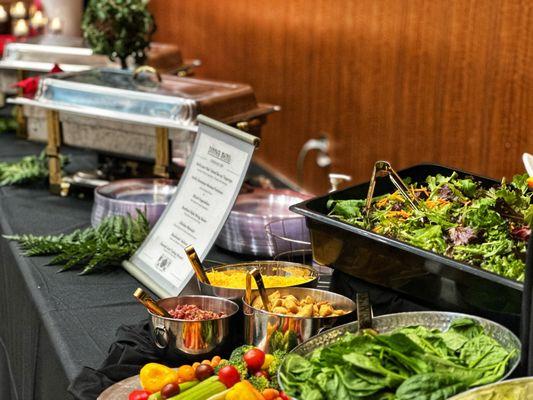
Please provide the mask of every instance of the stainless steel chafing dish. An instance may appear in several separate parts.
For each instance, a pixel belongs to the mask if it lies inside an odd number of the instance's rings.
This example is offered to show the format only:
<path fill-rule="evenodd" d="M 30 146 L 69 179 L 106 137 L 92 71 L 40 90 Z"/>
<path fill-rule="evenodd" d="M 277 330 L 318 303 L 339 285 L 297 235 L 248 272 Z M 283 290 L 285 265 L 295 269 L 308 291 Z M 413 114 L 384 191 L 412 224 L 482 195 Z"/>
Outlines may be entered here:
<path fill-rule="evenodd" d="M 259 136 L 261 127 L 266 121 L 266 115 L 279 109 L 276 105 L 257 104 L 253 90 L 249 85 L 159 74 L 154 69 L 144 68 L 144 72 L 155 73 L 156 80 L 152 74 L 105 68 L 96 68 L 85 71 L 49 75 L 40 80 L 38 91 L 34 99 L 18 97 L 9 101 L 17 104 L 34 108 L 29 116 L 30 125 L 40 124 L 42 128 L 30 132 L 29 139 L 47 140 L 51 165 L 50 183 L 55 191 L 61 183 L 57 158 L 59 146 L 63 144 L 90 149 L 103 153 L 138 159 L 155 159 L 154 173 L 158 176 L 167 177 L 171 158 L 186 159 L 196 130 L 196 116 L 201 113 Z M 169 146 L 169 139 L 173 144 L 174 153 Z"/>
<path fill-rule="evenodd" d="M 58 35 L 43 35 L 27 39 L 23 42 L 14 42 L 6 44 L 3 56 L 0 62 L 0 90 L 5 93 L 14 91 L 12 84 L 20 80 L 20 72 L 33 73 L 48 73 L 55 64 L 59 64 L 62 70 L 66 72 L 82 71 L 96 67 L 120 67 L 119 63 L 110 61 L 107 56 L 93 53 L 92 49 L 88 48 L 81 37 L 74 37 Z M 178 72 L 187 72 L 192 68 L 201 64 L 198 60 L 184 60 L 178 47 L 174 45 L 158 43 L 152 43 L 147 55 L 147 64 L 165 73 Z"/>
<path fill-rule="evenodd" d="M 23 42 L 13 42 L 5 45 L 3 57 L 0 61 L 0 92 L 2 96 L 0 104 L 4 103 L 5 96 L 18 94 L 14 84 L 27 77 L 39 74 L 48 73 L 53 67 L 57 63 L 63 71 L 68 72 L 82 71 L 97 67 L 120 67 L 120 63 L 110 61 L 107 56 L 93 53 L 92 49 L 88 48 L 81 37 L 75 37 L 60 35 L 42 35 L 27 39 Z M 184 60 L 178 47 L 170 44 L 152 43 L 147 54 L 147 64 L 165 73 L 175 73 L 181 76 L 189 75 L 194 67 L 200 65 L 200 60 Z M 20 127 L 19 132 L 23 137 L 29 129 L 29 135 L 35 135 L 42 126 L 34 124 L 38 121 L 32 118 L 36 112 L 30 107 L 17 109 L 17 121 Z M 30 118 L 28 127 L 26 125 L 26 120 Z"/>

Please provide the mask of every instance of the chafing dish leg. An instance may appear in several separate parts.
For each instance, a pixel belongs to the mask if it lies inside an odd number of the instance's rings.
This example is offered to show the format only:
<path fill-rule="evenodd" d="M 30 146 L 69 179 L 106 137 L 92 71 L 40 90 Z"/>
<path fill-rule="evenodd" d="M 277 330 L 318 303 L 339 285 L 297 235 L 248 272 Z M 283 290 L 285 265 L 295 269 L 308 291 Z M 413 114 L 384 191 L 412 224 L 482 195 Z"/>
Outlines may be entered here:
<path fill-rule="evenodd" d="M 61 168 L 59 156 L 59 148 L 61 145 L 60 124 L 58 112 L 53 110 L 46 110 L 47 125 L 48 145 L 47 143 L 46 153 L 48 157 L 49 171 L 49 179 L 50 191 L 55 194 L 61 194 Z"/>
<path fill-rule="evenodd" d="M 156 151 L 155 160 L 154 171 L 153 171 L 156 176 L 167 178 L 169 177 L 168 169 L 170 161 L 169 148 L 169 132 L 168 128 L 162 127 L 156 127 Z"/>
<path fill-rule="evenodd" d="M 15 117 L 17 124 L 16 136 L 27 139 L 27 128 L 26 119 L 23 112 L 23 105 L 15 105 Z M 23 70 L 17 70 L 17 81 L 21 81 L 25 79 L 25 74 Z M 17 90 L 17 95 L 22 98 L 23 95 L 23 88 L 19 87 Z"/>

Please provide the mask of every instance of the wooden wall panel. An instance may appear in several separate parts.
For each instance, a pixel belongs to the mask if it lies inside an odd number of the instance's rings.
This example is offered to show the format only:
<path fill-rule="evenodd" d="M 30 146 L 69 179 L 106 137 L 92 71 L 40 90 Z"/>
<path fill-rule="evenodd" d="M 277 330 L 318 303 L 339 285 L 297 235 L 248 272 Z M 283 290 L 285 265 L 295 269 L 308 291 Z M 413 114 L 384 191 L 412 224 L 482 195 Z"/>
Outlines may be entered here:
<path fill-rule="evenodd" d="M 388 159 L 398 168 L 425 161 L 443 163 L 495 177 L 522 171 L 520 156 L 523 151 L 533 152 L 533 0 L 183 0 L 152 0 L 151 5 L 158 25 L 157 40 L 179 44 L 186 57 L 198 57 L 205 63 L 197 75 L 252 83 L 260 100 L 282 105 L 283 111 L 269 120 L 258 157 L 282 173 L 294 178 L 297 152 L 305 141 L 323 131 L 328 133 L 333 143 L 333 171 L 352 174 L 355 181 L 368 180 L 373 162 L 378 159 Z M 326 189 L 325 172 L 318 169 L 310 158 L 307 163 L 305 187 L 318 192 Z"/>

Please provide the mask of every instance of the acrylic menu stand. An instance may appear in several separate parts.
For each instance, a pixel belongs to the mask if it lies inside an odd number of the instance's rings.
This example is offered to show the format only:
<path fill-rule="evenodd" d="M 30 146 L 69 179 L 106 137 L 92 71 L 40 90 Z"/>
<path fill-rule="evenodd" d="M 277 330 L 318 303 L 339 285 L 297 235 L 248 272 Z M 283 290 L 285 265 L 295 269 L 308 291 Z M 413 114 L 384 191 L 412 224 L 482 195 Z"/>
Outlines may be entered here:
<path fill-rule="evenodd" d="M 255 148 L 260 144 L 258 138 L 200 114 L 197 118 L 199 125 L 193 150 L 174 194 L 162 215 L 143 243 L 129 261 L 123 262 L 123 267 L 132 275 L 161 298 L 174 296 L 185 293 L 195 283 L 193 278 L 194 274 L 184 250 L 189 245 L 193 245 L 198 253 L 199 259 L 203 260 L 213 245 L 233 206 L 241 187 Z"/>

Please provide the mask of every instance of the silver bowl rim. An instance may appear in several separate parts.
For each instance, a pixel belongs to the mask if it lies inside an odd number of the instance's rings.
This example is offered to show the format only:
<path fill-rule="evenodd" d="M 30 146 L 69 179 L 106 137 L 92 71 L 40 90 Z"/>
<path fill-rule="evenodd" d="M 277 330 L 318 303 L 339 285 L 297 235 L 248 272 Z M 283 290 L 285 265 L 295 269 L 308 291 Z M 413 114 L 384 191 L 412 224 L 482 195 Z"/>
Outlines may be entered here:
<path fill-rule="evenodd" d="M 266 189 L 256 188 L 252 192 L 240 194 L 236 200 L 236 204 L 240 198 L 244 198 L 249 197 L 255 194 L 270 196 L 283 197 L 290 197 L 296 199 L 295 203 L 287 204 L 287 210 L 291 204 L 295 204 L 297 202 L 306 200 L 312 197 L 312 196 L 304 194 L 294 190 L 290 189 Z M 239 217 L 245 217 L 260 220 L 271 219 L 274 217 L 270 214 L 266 215 L 257 214 L 235 210 L 231 210 L 228 220 L 232 218 Z"/>
<path fill-rule="evenodd" d="M 233 308 L 232 312 L 224 316 L 210 319 L 196 320 L 189 320 L 165 317 L 157 315 L 148 310 L 147 310 L 149 314 L 153 317 L 165 320 L 165 321 L 186 322 L 205 322 L 222 320 L 227 319 L 239 312 L 240 308 L 238 304 L 232 300 L 221 297 L 205 295 L 185 295 L 183 296 L 174 296 L 160 299 L 155 302 L 158 304 L 165 300 L 177 298 L 181 299 L 192 298 L 207 298 L 212 299 L 221 303 L 228 303 Z"/>
<path fill-rule="evenodd" d="M 263 265 L 283 268 L 284 267 L 290 267 L 304 269 L 309 272 L 313 279 L 301 284 L 307 284 L 320 278 L 320 273 L 316 269 L 311 266 L 304 264 L 285 261 L 267 260 L 258 260 L 255 261 L 225 264 L 209 268 L 205 268 L 205 271 L 208 272 L 226 269 L 250 269 L 256 266 L 255 263 L 260 267 Z M 220 289 L 240 291 L 245 291 L 245 288 L 231 288 L 209 284 L 198 280 L 199 283 L 206 286 Z M 283 286 L 279 287 L 267 288 L 267 290 L 272 289 L 277 289 L 291 287 L 299 287 L 297 286 Z"/>
<path fill-rule="evenodd" d="M 489 323 L 500 328 L 508 333 L 518 345 L 516 357 L 514 363 L 510 364 L 506 373 L 501 379 L 496 382 L 491 383 L 490 385 L 504 381 L 518 366 L 521 360 L 521 352 L 522 344 L 518 337 L 508 328 L 494 321 L 481 317 L 473 315 L 455 312 L 437 311 L 414 311 L 410 312 L 406 312 L 387 314 L 381 315 L 373 318 L 373 320 L 380 319 L 385 319 L 392 316 L 403 315 L 441 315 L 455 318 L 452 319 L 464 318 L 468 318 Z M 336 330 L 346 329 L 347 327 L 356 325 L 359 321 L 357 320 L 324 331 L 319 334 L 314 336 L 292 349 L 288 354 L 296 353 L 302 355 L 297 351 L 309 342 Z M 284 389 L 282 382 L 278 374 L 278 383 L 281 389 Z M 409 325 L 404 325 L 396 327 L 399 328 L 404 327 Z M 306 355 L 310 353 L 305 353 Z M 472 390 L 477 388 L 472 388 Z"/>
<path fill-rule="evenodd" d="M 533 383 L 533 376 L 526 376 L 528 377 L 523 377 L 506 380 L 502 380 L 473 388 L 455 395 L 452 397 L 448 398 L 448 400 L 459 400 L 466 396 L 474 394 L 478 391 L 490 389 L 494 387 L 511 383 L 512 384 L 514 383 L 529 382 Z"/>
<path fill-rule="evenodd" d="M 116 180 L 101 186 L 99 186 L 94 189 L 94 197 L 112 203 L 117 203 L 141 206 L 141 207 L 148 206 L 154 206 L 167 205 L 169 201 L 163 202 L 156 202 L 148 203 L 141 201 L 126 200 L 109 197 L 105 194 L 101 193 L 103 189 L 106 189 L 110 187 L 136 183 L 139 184 L 148 184 L 172 187 L 176 188 L 178 181 L 173 179 L 163 178 L 134 178 L 130 179 L 124 179 Z"/>
<path fill-rule="evenodd" d="M 252 309 L 256 312 L 269 316 L 276 316 L 285 318 L 289 318 L 298 320 L 302 319 L 317 320 L 327 320 L 331 319 L 344 317 L 353 314 L 356 308 L 356 303 L 351 299 L 346 296 L 333 292 L 326 290 L 314 288 L 298 287 L 280 287 L 278 288 L 270 288 L 266 289 L 267 292 L 272 291 L 283 289 L 310 291 L 317 292 L 324 292 L 332 294 L 338 296 L 347 300 L 351 303 L 351 309 L 345 314 L 339 316 L 335 315 L 319 317 L 306 317 L 289 315 L 270 312 L 265 310 L 254 307 L 246 302 L 245 297 L 245 294 L 242 298 L 243 305 L 248 307 Z M 258 292 L 258 289 L 252 290 L 252 294 Z M 316 335 L 311 338 L 317 337 Z M 348 324 L 344 324 L 343 326 Z"/>

